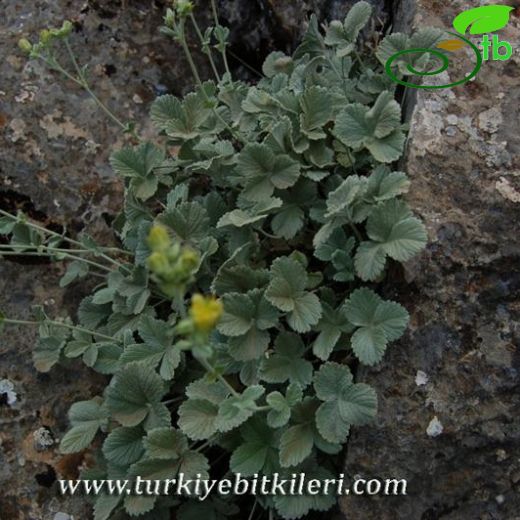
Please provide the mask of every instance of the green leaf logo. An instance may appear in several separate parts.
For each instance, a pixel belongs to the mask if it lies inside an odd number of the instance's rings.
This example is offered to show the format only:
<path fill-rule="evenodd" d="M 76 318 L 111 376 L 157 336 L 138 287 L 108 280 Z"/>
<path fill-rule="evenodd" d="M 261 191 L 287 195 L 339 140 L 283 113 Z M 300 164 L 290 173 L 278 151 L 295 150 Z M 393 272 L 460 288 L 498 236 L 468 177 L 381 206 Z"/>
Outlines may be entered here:
<path fill-rule="evenodd" d="M 489 5 L 468 10 L 460 14 L 454 19 L 453 24 L 455 30 L 461 34 L 465 34 L 470 26 L 469 34 L 482 34 L 497 31 L 503 28 L 508 24 L 510 15 L 509 14 L 514 8 L 509 6 L 501 5 Z"/>

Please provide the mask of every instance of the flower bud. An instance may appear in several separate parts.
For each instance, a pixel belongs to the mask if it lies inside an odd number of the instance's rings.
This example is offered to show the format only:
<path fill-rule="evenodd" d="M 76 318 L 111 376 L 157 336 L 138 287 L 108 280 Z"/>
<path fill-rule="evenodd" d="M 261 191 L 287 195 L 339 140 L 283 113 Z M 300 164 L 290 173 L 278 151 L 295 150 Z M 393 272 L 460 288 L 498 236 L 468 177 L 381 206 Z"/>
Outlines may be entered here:
<path fill-rule="evenodd" d="M 193 12 L 193 4 L 191 1 L 187 0 L 175 0 L 174 5 L 176 9 L 179 16 L 184 17 L 188 16 L 189 14 Z"/>
<path fill-rule="evenodd" d="M 71 34 L 73 28 L 73 24 L 69 20 L 65 20 L 62 25 L 62 27 L 60 30 L 60 36 L 65 37 Z"/>
<path fill-rule="evenodd" d="M 167 27 L 172 28 L 175 26 L 175 13 L 171 8 L 167 8 L 166 14 L 164 18 L 164 22 Z"/>
<path fill-rule="evenodd" d="M 181 255 L 180 261 L 182 266 L 184 270 L 191 272 L 197 268 L 200 260 L 199 255 L 194 251 L 190 249 L 184 249 Z"/>
<path fill-rule="evenodd" d="M 148 258 L 147 263 L 150 270 L 156 274 L 163 274 L 169 271 L 169 265 L 168 259 L 164 253 L 157 251 L 151 254 Z"/>
<path fill-rule="evenodd" d="M 18 41 L 18 45 L 21 50 L 25 53 L 29 54 L 32 51 L 33 47 L 29 40 L 23 38 Z"/>
<path fill-rule="evenodd" d="M 151 229 L 148 236 L 148 244 L 152 251 L 165 251 L 171 244 L 170 238 L 168 232 L 165 227 L 158 225 L 154 225 Z"/>
<path fill-rule="evenodd" d="M 48 29 L 43 29 L 40 33 L 40 41 L 43 45 L 47 45 L 52 41 L 53 37 L 52 31 Z"/>

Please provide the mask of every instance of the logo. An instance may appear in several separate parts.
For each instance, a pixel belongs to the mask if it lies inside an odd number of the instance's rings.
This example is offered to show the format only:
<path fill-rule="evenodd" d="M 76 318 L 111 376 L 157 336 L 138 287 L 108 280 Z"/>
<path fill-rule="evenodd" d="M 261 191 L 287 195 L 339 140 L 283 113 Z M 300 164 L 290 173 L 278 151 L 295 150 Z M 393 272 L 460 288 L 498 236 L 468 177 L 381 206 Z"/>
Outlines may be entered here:
<path fill-rule="evenodd" d="M 433 48 L 414 48 L 404 49 L 392 55 L 385 63 L 385 70 L 389 77 L 398 84 L 417 89 L 440 89 L 449 88 L 464 84 L 474 78 L 480 70 L 484 61 L 491 59 L 495 61 L 506 61 L 513 55 L 513 47 L 509 42 L 500 40 L 497 34 L 493 34 L 491 38 L 489 34 L 504 28 L 509 22 L 510 13 L 514 8 L 509 6 L 499 5 L 489 5 L 475 8 L 462 12 L 453 20 L 453 27 L 457 32 L 446 32 L 455 38 L 441 41 Z M 440 74 L 449 68 L 450 62 L 449 54 L 467 46 L 471 48 L 475 57 L 475 64 L 473 70 L 462 79 L 443 85 L 420 85 L 404 80 L 397 76 L 394 70 L 396 66 L 404 76 L 434 76 Z M 417 63 L 424 67 L 425 56 L 434 58 L 440 63 L 434 70 L 418 70 Z M 483 35 L 480 44 L 482 50 L 465 36 L 469 28 L 469 35 Z M 419 59 L 411 58 L 419 52 Z"/>

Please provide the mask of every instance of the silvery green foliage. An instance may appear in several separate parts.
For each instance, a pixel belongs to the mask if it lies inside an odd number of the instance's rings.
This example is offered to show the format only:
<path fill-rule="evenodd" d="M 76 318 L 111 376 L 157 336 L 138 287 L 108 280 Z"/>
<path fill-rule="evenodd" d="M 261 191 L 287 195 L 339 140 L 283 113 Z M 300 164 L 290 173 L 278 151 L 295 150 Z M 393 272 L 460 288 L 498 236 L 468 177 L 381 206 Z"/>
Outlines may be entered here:
<path fill-rule="evenodd" d="M 394 98 L 394 87 L 373 55 L 356 41 L 371 15 L 370 5 L 359 1 L 344 22 L 332 22 L 323 35 L 314 16 L 302 43 L 291 57 L 275 51 L 263 64 L 264 77 L 254 87 L 226 76 L 220 83 L 207 82 L 182 99 L 166 94 L 152 104 L 151 117 L 157 129 L 157 140 L 114 152 L 110 163 L 126 184 L 125 206 L 116 224 L 123 245 L 134 257 L 129 269 L 114 268 L 104 284 L 82 302 L 78 314 L 81 326 L 97 333 L 58 331 L 41 320 L 41 340 L 34 357 L 44 371 L 61 359 L 81 357 L 88 366 L 112 378 L 102 397 L 74 404 L 70 412 L 71 427 L 60 447 L 67 453 L 85 449 L 101 431 L 105 436 L 98 454 L 100 467 L 87 473 L 94 478 L 175 478 L 177 474 L 224 476 L 223 463 L 211 470 L 212 459 L 226 453 L 230 471 L 244 475 L 306 472 L 309 478 L 329 478 L 339 471 L 333 467 L 351 428 L 369 423 L 376 416 L 376 391 L 356 380 L 347 360 L 373 366 L 381 361 L 389 343 L 403 335 L 409 316 L 400 304 L 382 299 L 367 282 L 381 282 L 390 261 L 405 262 L 426 246 L 426 230 L 401 198 L 411 186 L 405 174 L 390 167 L 402 155 L 405 139 L 400 107 Z M 174 329 L 180 317 L 167 302 L 163 302 L 146 269 L 148 231 L 154 222 L 161 222 L 174 238 L 200 253 L 200 266 L 189 292 L 215 293 L 224 303 L 224 313 L 203 355 L 215 372 L 203 371 Z M 201 503 L 163 497 L 99 496 L 95 506 L 95 519 L 136 517 L 146 519 L 168 518 L 168 508 L 180 506 L 178 518 L 244 518 L 249 514 L 217 499 Z M 275 516 L 290 519 L 332 507 L 336 497 L 260 497 L 261 507 L 273 509 Z M 73 262 L 63 278 L 63 286 L 89 272 Z M 32 243 L 23 226 L 14 230 L 17 244 Z M 217 376 L 223 376 L 235 390 L 231 391 Z"/>

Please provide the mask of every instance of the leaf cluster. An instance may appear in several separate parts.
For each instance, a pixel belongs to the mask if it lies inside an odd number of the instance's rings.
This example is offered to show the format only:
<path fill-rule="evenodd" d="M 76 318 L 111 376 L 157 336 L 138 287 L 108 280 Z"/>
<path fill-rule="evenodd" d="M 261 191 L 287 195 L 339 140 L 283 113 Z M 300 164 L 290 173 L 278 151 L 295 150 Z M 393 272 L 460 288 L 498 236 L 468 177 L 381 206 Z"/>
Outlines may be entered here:
<path fill-rule="evenodd" d="M 172 95 L 159 96 L 150 109 L 158 138 L 113 152 L 110 164 L 125 182 L 125 205 L 114 226 L 131 261 L 113 267 L 100 286 L 80 304 L 78 318 L 81 330 L 61 329 L 41 318 L 41 340 L 34 357 L 39 370 L 47 370 L 59 360 L 78 358 L 97 371 L 112 377 L 101 397 L 73 404 L 70 412 L 71 428 L 60 445 L 65 453 L 84 450 L 101 431 L 103 437 L 99 457 L 101 474 L 108 478 L 175 478 L 176 474 L 222 476 L 229 471 L 244 475 L 305 472 L 309 477 L 326 478 L 334 469 L 334 455 L 340 452 L 351 428 L 370 423 L 377 413 L 376 391 L 353 377 L 356 364 L 373 365 L 381 361 L 388 344 L 404 334 L 409 315 L 400 304 L 382 299 L 372 283 L 383 280 L 390 261 L 407 262 L 427 244 L 424 225 L 415 217 L 402 197 L 411 186 L 406 174 L 390 166 L 402 156 L 406 135 L 394 87 L 378 60 L 410 44 L 396 36 L 386 38 L 377 52 L 358 38 L 371 16 L 370 4 L 358 1 L 343 22 L 334 21 L 322 32 L 313 16 L 302 42 L 291 57 L 276 51 L 265 60 L 262 78 L 254 87 L 225 75 L 218 81 L 207 81 L 181 99 Z M 173 302 L 150 275 L 150 227 L 160 224 L 174 242 L 196 254 L 197 264 Z M 118 514 L 157 519 L 169 507 L 165 497 L 100 497 L 96 500 L 95 520 L 105 520 Z M 214 293 L 223 304 L 223 314 L 215 329 L 195 340 L 186 332 L 186 300 L 195 293 Z M 262 497 L 261 505 L 282 518 L 298 518 L 313 510 L 327 510 L 335 501 L 330 497 Z M 203 514 L 222 519 L 232 510 L 216 501 L 205 503 Z M 181 500 L 179 519 L 196 517 L 202 505 Z M 63 286 L 87 274 L 81 263 L 73 263 L 63 278 Z M 217 453 L 227 453 L 230 468 L 210 468 Z M 10 229 L 17 244 L 31 242 L 24 228 Z"/>

